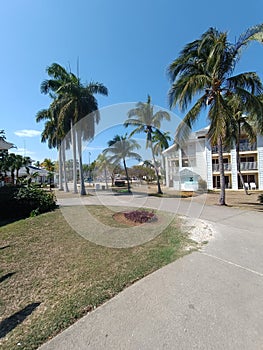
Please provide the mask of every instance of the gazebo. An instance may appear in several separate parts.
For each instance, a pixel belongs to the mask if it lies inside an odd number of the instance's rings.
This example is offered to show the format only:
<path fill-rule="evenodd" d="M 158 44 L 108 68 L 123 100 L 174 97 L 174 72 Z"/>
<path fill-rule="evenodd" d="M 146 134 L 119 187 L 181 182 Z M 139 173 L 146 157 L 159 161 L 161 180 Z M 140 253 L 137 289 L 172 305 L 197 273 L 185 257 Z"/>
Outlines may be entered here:
<path fill-rule="evenodd" d="M 15 144 L 10 143 L 6 141 L 2 138 L 0 136 L 0 150 L 10 150 L 8 149 L 16 147 L 13 145 Z"/>

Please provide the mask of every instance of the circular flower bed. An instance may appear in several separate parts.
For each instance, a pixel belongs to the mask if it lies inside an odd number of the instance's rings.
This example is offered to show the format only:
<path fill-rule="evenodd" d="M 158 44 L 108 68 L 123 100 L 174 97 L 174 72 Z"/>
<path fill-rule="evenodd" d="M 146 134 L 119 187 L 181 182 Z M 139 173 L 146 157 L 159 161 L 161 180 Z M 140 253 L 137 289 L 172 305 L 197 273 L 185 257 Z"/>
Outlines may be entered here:
<path fill-rule="evenodd" d="M 137 223 L 141 223 L 139 224 L 150 222 L 157 219 L 155 214 L 152 212 L 144 210 L 135 210 L 133 211 L 125 212 L 124 215 L 125 218 L 131 221 Z"/>

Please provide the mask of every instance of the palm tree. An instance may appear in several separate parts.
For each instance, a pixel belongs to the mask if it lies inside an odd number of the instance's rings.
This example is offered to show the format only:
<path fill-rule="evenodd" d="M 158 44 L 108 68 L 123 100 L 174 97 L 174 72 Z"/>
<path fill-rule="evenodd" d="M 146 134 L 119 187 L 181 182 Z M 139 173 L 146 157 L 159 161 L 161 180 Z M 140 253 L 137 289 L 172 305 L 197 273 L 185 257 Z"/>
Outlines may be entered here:
<path fill-rule="evenodd" d="M 156 155 L 160 155 L 163 151 L 169 147 L 169 141 L 171 141 L 170 132 L 165 132 L 161 133 L 156 131 L 154 131 L 152 137 L 153 148 L 154 152 Z"/>
<path fill-rule="evenodd" d="M 141 160 L 141 156 L 137 153 L 133 151 L 136 149 L 140 149 L 140 145 L 134 140 L 127 137 L 127 134 L 123 135 L 125 136 L 115 135 L 113 139 L 108 142 L 108 147 L 102 152 L 106 155 L 110 154 L 108 160 L 109 162 L 117 164 L 120 161 L 124 162 L 123 163 L 124 168 L 127 180 L 128 190 L 129 194 L 131 192 L 130 188 L 131 189 L 126 161 L 127 158 L 133 158 L 139 161 Z"/>
<path fill-rule="evenodd" d="M 230 144 L 234 143 L 236 149 L 237 167 L 237 171 L 241 182 L 243 187 L 246 194 L 248 194 L 247 187 L 245 186 L 243 177 L 241 172 L 240 149 L 240 144 L 241 134 L 246 134 L 246 135 L 251 144 L 256 141 L 257 133 L 258 132 L 262 134 L 263 132 L 263 118 L 262 111 L 263 109 L 262 104 L 261 97 L 258 98 L 259 102 L 250 104 L 250 101 L 233 94 L 226 98 L 228 104 L 232 110 L 232 115 L 235 126 L 235 130 L 233 130 L 233 134 L 230 134 L 230 139 L 226 141 Z"/>
<path fill-rule="evenodd" d="M 158 193 L 161 194 L 163 193 L 161 189 L 159 174 L 158 168 L 156 163 L 155 152 L 153 146 L 152 137 L 153 133 L 158 134 L 160 138 L 164 136 L 160 130 L 161 124 L 162 119 L 170 120 L 170 116 L 168 112 L 160 110 L 154 113 L 154 107 L 151 103 L 151 99 L 149 95 L 146 103 L 139 102 L 136 107 L 128 111 L 128 118 L 123 125 L 126 127 L 131 126 L 135 126 L 135 129 L 131 132 L 131 136 L 137 133 L 146 132 L 146 148 L 150 148 L 152 153 L 153 163 L 156 174 L 157 179 Z"/>
<path fill-rule="evenodd" d="M 17 159 L 17 155 L 13 153 L 9 153 L 11 154 L 8 154 L 7 161 L 7 167 L 11 174 L 12 183 L 14 186 L 15 182 L 15 173 L 17 165 L 16 166 Z"/>
<path fill-rule="evenodd" d="M 107 175 L 107 171 L 111 163 L 109 161 L 105 153 L 102 153 L 97 157 L 96 162 L 96 170 L 101 171 L 103 171 L 105 179 L 106 189 L 108 189 Z"/>
<path fill-rule="evenodd" d="M 64 191 L 69 192 L 66 175 L 65 162 L 65 156 L 66 140 L 63 139 L 67 130 L 66 126 L 58 125 L 58 117 L 56 112 L 55 105 L 51 105 L 50 109 L 43 109 L 38 112 L 36 116 L 36 122 L 45 121 L 44 129 L 41 135 L 41 142 L 48 142 L 48 148 L 58 148 L 59 177 L 59 190 L 63 190 L 63 185 L 62 178 L 64 178 Z"/>
<path fill-rule="evenodd" d="M 51 190 L 52 178 L 54 175 L 55 165 L 54 161 L 53 161 L 49 158 L 45 158 L 41 164 L 42 167 L 48 171 L 49 185 Z"/>
<path fill-rule="evenodd" d="M 168 74 L 171 82 L 171 86 L 169 92 L 169 102 L 170 108 L 177 106 L 184 112 L 191 104 L 191 108 L 186 114 L 176 133 L 176 138 L 181 142 L 187 138 L 190 130 L 200 114 L 202 110 L 208 109 L 208 118 L 210 122 L 210 127 L 208 133 L 208 137 L 212 144 L 217 144 L 219 157 L 220 183 L 221 190 L 219 201 L 219 205 L 225 205 L 225 180 L 223 162 L 223 146 L 224 140 L 228 138 L 230 133 L 237 127 L 233 121 L 231 108 L 226 101 L 226 97 L 231 94 L 235 94 L 241 97 L 244 97 L 252 103 L 258 104 L 258 99 L 254 96 L 261 92 L 262 86 L 259 78 L 257 74 L 253 72 L 242 73 L 237 75 L 232 75 L 241 53 L 242 48 L 248 45 L 251 40 L 262 40 L 263 30 L 263 24 L 251 28 L 241 35 L 238 41 L 232 45 L 227 39 L 227 33 L 221 32 L 214 28 L 209 29 L 197 40 L 186 45 L 181 52 L 178 58 L 171 63 L 168 69 Z"/>
<path fill-rule="evenodd" d="M 73 151 L 73 174 L 74 192 L 77 192 L 76 153 L 76 148 L 78 147 L 81 186 L 81 195 L 86 195 L 82 165 L 82 140 L 89 140 L 94 137 L 95 125 L 99 122 L 100 116 L 97 101 L 93 94 L 101 94 L 107 96 L 108 92 L 107 88 L 102 84 L 97 82 L 92 82 L 88 84 L 82 84 L 79 78 L 56 63 L 54 63 L 49 67 L 47 68 L 47 72 L 51 79 L 43 81 L 41 88 L 42 93 L 51 93 L 51 95 L 54 99 L 55 104 L 58 109 L 58 123 L 61 124 L 70 123 L 71 136 L 71 140 Z M 77 147 L 76 145 L 76 137 L 77 138 Z"/>

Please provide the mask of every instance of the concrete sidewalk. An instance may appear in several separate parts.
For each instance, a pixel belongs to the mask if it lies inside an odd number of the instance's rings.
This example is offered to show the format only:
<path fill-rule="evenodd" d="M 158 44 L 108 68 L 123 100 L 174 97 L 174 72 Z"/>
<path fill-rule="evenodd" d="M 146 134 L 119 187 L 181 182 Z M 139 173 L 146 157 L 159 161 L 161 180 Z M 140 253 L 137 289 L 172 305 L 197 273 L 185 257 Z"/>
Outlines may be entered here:
<path fill-rule="evenodd" d="M 263 220 L 262 213 L 244 211 L 227 207 L 209 206 L 201 206 L 194 202 L 191 209 L 193 214 L 200 213 L 199 217 L 212 223 L 216 228 L 215 238 L 201 251 L 190 254 L 159 270 L 134 284 L 106 303 L 80 320 L 40 348 L 41 350 L 98 349 L 210 349 L 242 349 L 247 350 L 263 349 L 263 261 L 262 257 L 263 239 Z M 180 208 L 177 213 L 184 214 L 189 209 L 182 201 L 178 204 L 174 199 L 166 199 L 162 205 L 162 210 L 171 211 Z M 150 198 L 152 208 L 160 205 L 157 198 Z"/>

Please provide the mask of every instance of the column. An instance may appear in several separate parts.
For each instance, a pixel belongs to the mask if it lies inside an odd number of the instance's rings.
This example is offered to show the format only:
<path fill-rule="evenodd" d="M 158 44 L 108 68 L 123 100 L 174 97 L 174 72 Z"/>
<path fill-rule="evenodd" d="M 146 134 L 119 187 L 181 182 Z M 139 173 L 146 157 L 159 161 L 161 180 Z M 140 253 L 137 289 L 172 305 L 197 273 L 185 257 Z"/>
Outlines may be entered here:
<path fill-rule="evenodd" d="M 207 182 L 207 188 L 208 190 L 212 190 L 213 188 L 213 181 L 212 164 L 212 155 L 211 146 L 207 139 L 205 145 L 206 158 Z"/>
<path fill-rule="evenodd" d="M 231 169 L 232 185 L 232 189 L 234 190 L 238 190 L 238 179 L 237 164 L 237 160 L 236 151 L 235 149 L 231 149 Z"/>

